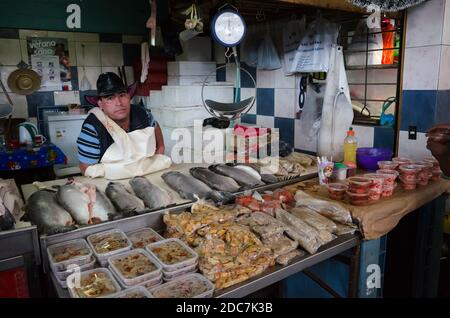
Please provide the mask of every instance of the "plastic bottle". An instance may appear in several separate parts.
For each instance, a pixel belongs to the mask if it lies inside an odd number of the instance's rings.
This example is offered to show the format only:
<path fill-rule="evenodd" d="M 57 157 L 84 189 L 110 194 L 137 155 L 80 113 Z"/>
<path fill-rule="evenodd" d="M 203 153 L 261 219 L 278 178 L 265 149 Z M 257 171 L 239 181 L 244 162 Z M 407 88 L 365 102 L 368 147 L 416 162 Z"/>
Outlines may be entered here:
<path fill-rule="evenodd" d="M 356 157 L 357 143 L 357 139 L 354 132 L 352 127 L 351 126 L 347 132 L 347 136 L 344 141 L 344 164 L 350 164 L 350 166 L 356 166 Z"/>

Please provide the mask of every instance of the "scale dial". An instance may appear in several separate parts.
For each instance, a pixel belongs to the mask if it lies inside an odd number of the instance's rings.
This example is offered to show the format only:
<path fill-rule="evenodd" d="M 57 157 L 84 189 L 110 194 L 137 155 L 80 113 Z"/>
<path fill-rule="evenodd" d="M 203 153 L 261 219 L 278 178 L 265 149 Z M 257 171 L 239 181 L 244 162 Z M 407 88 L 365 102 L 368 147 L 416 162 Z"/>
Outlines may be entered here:
<path fill-rule="evenodd" d="M 236 46 L 244 39 L 246 32 L 246 27 L 245 22 L 242 16 L 238 13 L 234 11 L 228 10 L 220 11 L 214 18 L 211 25 L 212 33 L 216 41 L 227 47 L 232 47 Z"/>

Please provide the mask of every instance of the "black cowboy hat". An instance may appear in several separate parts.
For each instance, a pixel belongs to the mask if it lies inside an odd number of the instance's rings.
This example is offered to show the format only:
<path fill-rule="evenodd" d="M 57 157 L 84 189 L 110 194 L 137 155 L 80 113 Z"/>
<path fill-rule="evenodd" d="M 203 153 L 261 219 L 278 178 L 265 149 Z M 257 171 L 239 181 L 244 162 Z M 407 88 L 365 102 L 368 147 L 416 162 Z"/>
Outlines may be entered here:
<path fill-rule="evenodd" d="M 99 75 L 97 82 L 97 95 L 86 95 L 85 99 L 90 105 L 98 106 L 97 102 L 99 97 L 103 97 L 113 95 L 119 93 L 126 92 L 132 97 L 134 96 L 137 85 L 137 82 L 127 87 L 125 86 L 123 82 L 118 75 L 112 72 L 107 72 Z"/>

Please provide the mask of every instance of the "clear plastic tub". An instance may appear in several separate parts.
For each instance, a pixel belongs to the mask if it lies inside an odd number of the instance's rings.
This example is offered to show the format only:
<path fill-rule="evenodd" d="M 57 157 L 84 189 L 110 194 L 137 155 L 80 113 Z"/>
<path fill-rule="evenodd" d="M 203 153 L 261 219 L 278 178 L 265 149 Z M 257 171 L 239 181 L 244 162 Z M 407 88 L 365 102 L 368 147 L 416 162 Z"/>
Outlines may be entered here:
<path fill-rule="evenodd" d="M 55 269 L 55 271 L 62 271 L 66 270 L 68 266 L 72 264 L 79 265 L 84 265 L 90 262 L 93 254 L 91 248 L 84 239 L 77 239 L 65 242 L 64 242 L 50 246 L 47 249 L 48 258 L 50 262 L 51 267 Z"/>
<path fill-rule="evenodd" d="M 395 187 L 395 185 L 384 185 L 382 193 L 382 197 L 389 197 L 393 195 Z"/>
<path fill-rule="evenodd" d="M 416 189 L 417 185 L 419 181 L 419 180 L 416 176 L 416 179 L 407 178 L 409 179 L 407 179 L 402 176 L 400 176 L 401 186 L 402 184 L 403 189 L 408 190 L 412 190 Z"/>
<path fill-rule="evenodd" d="M 424 186 L 428 185 L 428 183 L 432 175 L 433 164 L 423 161 L 419 161 L 421 162 L 416 162 L 415 164 L 423 166 L 424 168 L 421 169 L 418 174 L 419 181 L 418 184 Z"/>
<path fill-rule="evenodd" d="M 133 248 L 141 248 L 143 249 L 148 245 L 155 242 L 163 240 L 164 238 L 151 228 L 143 228 L 138 230 L 126 233 L 126 234 L 132 243 Z"/>
<path fill-rule="evenodd" d="M 384 175 L 375 173 L 370 173 L 368 174 L 364 174 L 364 177 L 371 179 L 372 181 L 371 185 L 369 187 L 369 192 L 373 192 L 372 193 L 376 192 L 381 193 L 382 191 L 385 179 Z"/>
<path fill-rule="evenodd" d="M 404 182 L 410 182 L 417 181 L 418 175 L 420 171 L 424 168 L 424 166 L 412 164 L 406 164 L 408 165 L 403 165 L 399 167 L 400 171 L 400 177 L 403 183 Z"/>
<path fill-rule="evenodd" d="M 137 286 L 130 288 L 117 293 L 111 296 L 110 298 L 154 298 L 147 289 L 141 286 Z"/>
<path fill-rule="evenodd" d="M 346 191 L 347 195 L 349 198 L 350 203 L 353 205 L 358 206 L 367 204 L 369 199 L 369 194 L 367 193 L 356 193 L 348 191 Z"/>
<path fill-rule="evenodd" d="M 369 197 L 369 201 L 377 201 L 381 198 L 382 194 L 382 189 L 373 189 L 375 190 L 369 189 L 369 193 L 368 191 Z"/>
<path fill-rule="evenodd" d="M 438 169 L 434 168 L 433 167 L 431 179 L 432 181 L 436 181 L 440 179 L 442 172 L 438 167 Z"/>
<path fill-rule="evenodd" d="M 121 287 L 108 269 L 104 268 L 99 268 L 87 271 L 80 274 L 80 287 L 73 287 L 69 288 L 69 292 L 72 298 L 103 298 L 108 297 L 120 291 L 121 291 Z"/>
<path fill-rule="evenodd" d="M 347 179 L 349 184 L 349 191 L 354 192 L 352 193 L 362 194 L 367 193 L 370 186 L 372 182 L 372 180 L 364 177 L 352 177 Z"/>
<path fill-rule="evenodd" d="M 393 162 L 398 164 L 398 166 L 406 164 L 408 164 L 412 163 L 412 160 L 408 158 L 404 157 L 396 157 L 392 158 L 392 160 Z"/>
<path fill-rule="evenodd" d="M 439 163 L 435 158 L 431 157 L 427 157 L 422 160 L 425 162 L 430 163 L 432 164 L 434 168 L 439 168 Z"/>
<path fill-rule="evenodd" d="M 180 269 L 176 271 L 169 272 L 163 271 L 163 279 L 166 281 L 170 281 L 175 279 L 181 276 L 185 275 L 189 273 L 192 273 L 197 271 L 197 263 L 194 264 Z"/>
<path fill-rule="evenodd" d="M 57 279 L 61 281 L 65 281 L 68 276 L 74 272 L 75 271 L 70 270 L 58 271 L 54 268 L 52 264 L 50 262 L 50 266 L 52 270 L 52 271 Z M 83 265 L 78 265 L 80 268 L 80 272 L 85 271 L 93 269 L 95 266 L 96 261 L 95 257 L 92 256 L 90 262 Z"/>
<path fill-rule="evenodd" d="M 348 186 L 344 184 L 338 183 L 331 183 L 327 185 L 329 196 L 329 197 L 334 200 L 343 200 L 345 196 L 345 192 L 348 190 Z"/>
<path fill-rule="evenodd" d="M 206 278 L 202 275 L 195 273 L 182 276 L 177 279 L 159 286 L 151 289 L 150 292 L 155 298 L 208 298 L 213 296 L 214 290 L 214 285 Z"/>
<path fill-rule="evenodd" d="M 385 178 L 384 185 L 394 185 L 396 179 L 399 175 L 398 171 L 394 170 L 384 169 L 380 169 L 376 171 L 377 174 L 381 174 L 385 175 Z"/>
<path fill-rule="evenodd" d="M 108 262 L 110 268 L 124 285 L 133 286 L 138 284 L 158 277 L 161 273 L 162 267 L 156 260 L 143 249 L 136 249 L 109 257 Z"/>
<path fill-rule="evenodd" d="M 125 234 L 124 232 L 118 229 L 114 229 L 102 232 L 93 234 L 88 236 L 87 240 L 93 251 L 97 259 L 102 266 L 106 266 L 108 264 L 107 259 L 111 256 L 130 250 L 132 245 L 131 242 Z"/>
<path fill-rule="evenodd" d="M 164 272 L 168 272 L 175 271 L 181 269 L 185 267 L 191 266 L 198 262 L 198 254 L 184 243 L 180 240 L 175 238 L 170 238 L 165 240 L 153 243 L 147 246 L 146 250 L 153 256 L 162 264 Z"/>
<path fill-rule="evenodd" d="M 123 290 L 124 289 L 132 288 L 137 286 L 141 286 L 147 289 L 149 289 L 159 285 L 163 283 L 163 273 L 161 272 L 158 276 L 147 281 L 145 281 L 135 285 L 127 285 L 123 283 L 115 272 L 109 268 L 109 269 L 113 276 L 119 284 Z"/>
<path fill-rule="evenodd" d="M 378 161 L 378 165 L 380 169 L 386 169 L 393 170 L 397 168 L 398 165 L 399 164 L 393 161 Z"/>

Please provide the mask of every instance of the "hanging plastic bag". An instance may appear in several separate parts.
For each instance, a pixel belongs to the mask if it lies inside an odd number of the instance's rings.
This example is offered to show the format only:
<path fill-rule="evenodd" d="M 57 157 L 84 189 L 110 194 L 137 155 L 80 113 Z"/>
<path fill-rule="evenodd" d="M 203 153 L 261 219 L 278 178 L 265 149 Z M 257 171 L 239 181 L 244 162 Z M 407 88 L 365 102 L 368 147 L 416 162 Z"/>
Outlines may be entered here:
<path fill-rule="evenodd" d="M 286 76 L 292 74 L 291 70 L 293 62 L 295 57 L 296 51 L 299 46 L 300 42 L 306 31 L 306 18 L 304 15 L 301 19 L 294 20 L 287 22 L 283 28 L 283 50 L 284 54 L 283 59 L 284 62 L 283 65 Z"/>
<path fill-rule="evenodd" d="M 378 20 L 376 27 L 369 28 L 367 24 L 367 19 L 364 19 L 359 22 L 354 35 L 347 51 L 346 58 L 346 66 L 360 66 L 369 65 L 378 65 L 382 63 L 383 51 L 383 36 L 381 32 L 381 26 Z M 378 50 L 380 51 L 373 51 Z"/>
<path fill-rule="evenodd" d="M 258 48 L 258 56 L 257 69 L 262 70 L 273 70 L 281 68 L 281 63 L 276 49 L 274 44 L 272 40 L 268 28 L 264 39 Z"/>
<path fill-rule="evenodd" d="M 319 72 L 328 72 L 331 47 L 337 40 L 337 25 L 320 17 L 312 22 L 308 28 L 305 35 L 302 39 L 296 51 L 293 63 L 290 71 L 293 72 L 310 73 Z"/>
<path fill-rule="evenodd" d="M 263 40 L 265 34 L 260 24 L 249 25 L 247 35 L 244 41 L 241 46 L 241 62 L 245 62 L 247 65 L 251 66 L 256 67 L 258 60 L 258 50 L 259 46 Z"/>

